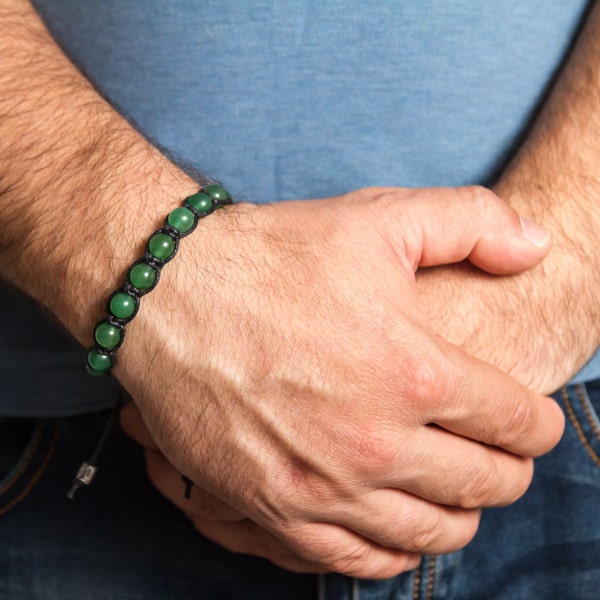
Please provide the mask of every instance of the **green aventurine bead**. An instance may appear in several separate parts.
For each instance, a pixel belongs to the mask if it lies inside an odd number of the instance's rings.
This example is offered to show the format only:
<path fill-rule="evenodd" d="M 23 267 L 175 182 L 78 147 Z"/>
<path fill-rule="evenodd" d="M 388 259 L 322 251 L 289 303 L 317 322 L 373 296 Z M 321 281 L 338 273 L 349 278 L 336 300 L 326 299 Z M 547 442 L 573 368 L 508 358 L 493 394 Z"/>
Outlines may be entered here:
<path fill-rule="evenodd" d="M 95 328 L 94 336 L 96 341 L 101 347 L 109 349 L 113 348 L 119 344 L 121 340 L 121 330 L 107 322 L 102 322 Z"/>
<path fill-rule="evenodd" d="M 135 287 L 141 290 L 149 289 L 153 286 L 156 280 L 156 271 L 149 265 L 145 263 L 139 263 L 131 269 L 129 276 L 129 282 Z"/>
<path fill-rule="evenodd" d="M 228 200 L 230 197 L 226 190 L 221 186 L 217 184 L 213 184 L 208 186 L 204 188 L 204 191 L 217 201 L 222 202 Z"/>
<path fill-rule="evenodd" d="M 172 256 L 175 249 L 175 242 L 170 236 L 164 233 L 158 233 L 151 237 L 148 247 L 150 253 L 155 257 L 162 260 L 168 259 Z"/>
<path fill-rule="evenodd" d="M 107 371 L 99 371 L 95 369 L 94 369 L 88 364 L 87 363 L 86 366 L 87 372 L 91 375 L 97 377 L 103 377 L 108 375 L 110 373 Z"/>
<path fill-rule="evenodd" d="M 188 208 L 182 207 L 178 207 L 169 214 L 167 218 L 167 223 L 182 233 L 185 233 L 193 227 L 194 223 L 194 215 Z"/>
<path fill-rule="evenodd" d="M 135 311 L 136 304 L 133 298 L 128 294 L 124 292 L 119 292 L 114 294 L 110 301 L 109 306 L 110 313 L 116 318 L 127 319 L 132 316 Z"/>
<path fill-rule="evenodd" d="M 213 202 L 211 198 L 206 194 L 199 192 L 188 197 L 186 200 L 187 203 L 201 213 L 206 213 L 210 211 L 213 206 Z"/>
<path fill-rule="evenodd" d="M 91 350 L 88 354 L 87 359 L 88 365 L 95 371 L 104 372 L 110 370 L 112 366 L 112 361 L 109 356 L 102 354 L 95 350 Z"/>

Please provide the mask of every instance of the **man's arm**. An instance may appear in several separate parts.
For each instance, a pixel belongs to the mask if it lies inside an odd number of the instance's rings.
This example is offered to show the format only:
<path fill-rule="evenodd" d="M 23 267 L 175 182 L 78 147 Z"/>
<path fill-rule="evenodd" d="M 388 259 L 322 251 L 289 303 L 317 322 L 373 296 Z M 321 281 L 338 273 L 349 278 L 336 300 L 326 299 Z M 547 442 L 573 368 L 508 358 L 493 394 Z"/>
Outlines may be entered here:
<path fill-rule="evenodd" d="M 101 314 L 108 286 L 116 286 L 118 278 L 132 257 L 142 254 L 143 232 L 160 225 L 165 215 L 181 198 L 197 189 L 196 185 L 148 143 L 106 103 L 56 46 L 27 1 L 0 1 L 0 54 L 2 65 L 0 69 L 0 221 L 3 227 L 0 243 L 0 271 L 2 278 L 48 306 L 81 342 L 85 343 L 95 317 Z M 73 301 L 73 289 L 77 289 L 77 302 Z"/>
<path fill-rule="evenodd" d="M 493 272 L 516 272 L 537 263 L 547 253 L 548 243 L 531 244 L 516 214 L 485 190 L 427 190 L 371 189 L 324 201 L 287 203 L 260 207 L 238 204 L 203 220 L 162 274 L 159 286 L 145 298 L 118 354 L 117 377 L 135 399 L 157 445 L 177 469 L 282 540 L 300 556 L 322 567 L 364 577 L 388 576 L 414 565 L 417 552 L 444 552 L 464 545 L 477 529 L 479 507 L 510 502 L 523 493 L 531 478 L 531 456 L 547 451 L 559 440 L 563 421 L 557 405 L 444 342 L 427 328 L 415 294 L 414 272 L 418 267 L 468 259 Z M 122 283 L 125 270 L 142 252 L 147 237 L 196 185 L 152 147 L 104 102 L 57 49 L 27 1 L 0 0 L 0 276 L 48 307 L 81 342 L 85 344 L 110 292 Z M 472 213 L 468 228 L 461 221 L 465 210 Z"/>
<path fill-rule="evenodd" d="M 553 247 L 547 259 L 535 269 L 509 278 L 493 279 L 467 265 L 424 271 L 418 276 L 418 286 L 434 328 L 448 339 L 484 360 L 491 362 L 523 382 L 545 393 L 558 389 L 580 368 L 600 343 L 600 245 L 597 240 L 600 226 L 600 6 L 596 4 L 564 68 L 529 137 L 495 187 L 495 191 L 520 213 L 545 224 L 552 231 Z"/>

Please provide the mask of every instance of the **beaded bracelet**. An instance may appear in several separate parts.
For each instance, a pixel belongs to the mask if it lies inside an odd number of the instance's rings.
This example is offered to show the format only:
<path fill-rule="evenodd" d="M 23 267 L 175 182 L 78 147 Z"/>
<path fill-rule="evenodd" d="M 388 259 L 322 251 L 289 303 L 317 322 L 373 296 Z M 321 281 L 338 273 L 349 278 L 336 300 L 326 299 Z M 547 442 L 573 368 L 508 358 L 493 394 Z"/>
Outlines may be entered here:
<path fill-rule="evenodd" d="M 218 208 L 233 203 L 229 193 L 219 184 L 212 184 L 204 187 L 184 200 L 183 205 L 175 209 L 167 216 L 164 226 L 151 235 L 147 244 L 145 254 L 129 268 L 124 286 L 116 290 L 110 297 L 107 308 L 107 316 L 97 323 L 94 329 L 95 345 L 88 349 L 86 367 L 90 374 L 96 376 L 109 375 L 115 363 L 115 353 L 123 342 L 125 334 L 125 325 L 135 317 L 138 311 L 141 297 L 154 289 L 159 279 L 162 267 L 174 257 L 178 250 L 179 240 L 194 231 L 200 219 L 205 217 Z"/>

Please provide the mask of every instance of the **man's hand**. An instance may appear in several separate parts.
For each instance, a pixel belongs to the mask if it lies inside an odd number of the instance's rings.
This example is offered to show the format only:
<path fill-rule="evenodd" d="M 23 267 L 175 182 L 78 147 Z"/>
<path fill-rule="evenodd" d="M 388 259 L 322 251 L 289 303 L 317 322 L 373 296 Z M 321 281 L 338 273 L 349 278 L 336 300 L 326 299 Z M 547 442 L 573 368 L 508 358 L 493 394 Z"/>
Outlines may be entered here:
<path fill-rule="evenodd" d="M 254 555 L 267 559 L 276 565 L 291 571 L 315 573 L 324 572 L 322 568 L 296 555 L 272 534 L 205 490 L 196 486 L 192 487 L 188 499 L 182 494 L 183 486 L 181 475 L 160 451 L 145 425 L 135 404 L 131 401 L 121 409 L 120 416 L 121 425 L 125 432 L 143 447 L 148 475 L 154 486 L 187 516 L 195 529 L 209 539 L 232 552 Z"/>
<path fill-rule="evenodd" d="M 563 416 L 554 402 L 527 390 L 499 371 L 476 360 L 432 333 L 419 306 L 413 274 L 418 267 L 468 259 L 491 272 L 506 273 L 527 268 L 543 257 L 549 241 L 534 235 L 538 246 L 526 238 L 519 217 L 488 191 L 468 188 L 427 190 L 368 189 L 330 200 L 259 206 L 238 205 L 211 216 L 182 246 L 176 259 L 162 273 L 160 285 L 146 297 L 119 353 L 117 375 L 139 405 L 147 426 L 165 457 L 199 486 L 271 533 L 301 559 L 320 568 L 365 577 L 387 577 L 413 566 L 419 553 L 449 552 L 466 544 L 476 532 L 480 507 L 511 503 L 527 489 L 533 471 L 530 457 L 548 451 L 561 437 Z"/>

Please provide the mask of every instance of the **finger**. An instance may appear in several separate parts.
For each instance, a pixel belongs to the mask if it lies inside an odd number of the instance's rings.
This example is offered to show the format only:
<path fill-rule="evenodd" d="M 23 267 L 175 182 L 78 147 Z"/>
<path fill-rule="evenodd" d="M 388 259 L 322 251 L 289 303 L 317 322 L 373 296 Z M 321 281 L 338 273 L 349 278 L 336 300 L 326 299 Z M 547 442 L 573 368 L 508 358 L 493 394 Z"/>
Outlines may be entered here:
<path fill-rule="evenodd" d="M 548 253 L 550 246 L 550 235 L 542 226 L 527 220 L 522 220 L 517 213 L 492 192 L 482 187 L 474 186 L 459 188 L 439 188 L 415 193 L 408 202 L 398 202 L 399 213 L 394 226 L 388 218 L 387 223 L 395 230 L 397 242 L 403 250 L 408 248 L 408 257 L 416 271 L 417 266 L 431 266 L 453 263 L 468 259 L 475 265 L 492 274 L 509 274 L 521 272 L 538 264 Z"/>
<path fill-rule="evenodd" d="M 196 486 L 192 488 L 192 492 L 189 499 L 184 498 L 181 476 L 159 451 L 146 450 L 145 454 L 149 476 L 157 489 L 177 506 L 182 509 L 198 531 L 216 543 L 233 552 L 248 554 L 265 558 L 279 566 L 296 572 L 309 573 L 325 572 L 321 567 L 296 555 L 271 533 L 249 520 L 223 502 Z"/>
<path fill-rule="evenodd" d="M 370 474 L 379 485 L 402 490 L 433 503 L 465 509 L 505 506 L 519 499 L 527 491 L 533 476 L 533 460 L 516 455 L 494 447 L 481 444 L 434 426 L 421 428 L 411 436 L 410 441 L 400 452 L 412 458 L 410 463 L 405 462 L 401 465 L 392 464 L 392 477 L 375 472 Z"/>
<path fill-rule="evenodd" d="M 421 423 L 434 423 L 447 430 L 486 444 L 499 447 L 520 456 L 535 457 L 544 454 L 556 446 L 564 430 L 564 413 L 553 399 L 529 390 L 501 371 L 467 354 L 459 348 L 443 342 L 447 362 L 442 369 L 444 385 L 437 387 L 439 394 L 429 409 L 425 402 L 420 405 L 421 413 L 416 417 L 421 419 Z"/>
<path fill-rule="evenodd" d="M 299 573 L 323 573 L 327 570 L 313 562 L 300 557 L 294 553 L 272 534 L 252 521 L 247 520 L 233 523 L 226 522 L 207 521 L 193 516 L 192 521 L 196 529 L 206 537 L 231 552 L 252 555 L 264 558 L 278 566 Z"/>
<path fill-rule="evenodd" d="M 153 449 L 157 449 L 158 447 L 152 436 L 146 426 L 143 420 L 140 412 L 134 402 L 130 402 L 120 409 L 119 418 L 120 424 L 124 432 L 140 445 L 146 448 Z"/>
<path fill-rule="evenodd" d="M 470 376 L 470 393 L 475 394 L 480 398 L 480 403 L 464 402 L 464 397 L 456 396 L 457 401 L 453 405 L 447 406 L 443 416 L 435 421 L 436 424 L 448 430 L 522 456 L 537 457 L 553 449 L 560 440 L 564 431 L 565 417 L 559 405 L 551 398 L 532 392 L 497 369 L 482 368 L 482 363 L 476 359 L 467 357 L 472 364 Z"/>
<path fill-rule="evenodd" d="M 312 515 L 310 507 L 306 507 L 308 518 L 323 519 L 323 512 L 328 521 L 342 527 L 383 548 L 415 554 L 435 554 L 453 552 L 463 547 L 471 541 L 478 529 L 480 517 L 480 511 L 476 509 L 461 509 L 432 503 L 401 490 L 391 489 L 374 489 L 366 494 L 358 501 L 350 503 L 337 503 L 329 508 L 318 506 L 319 512 Z"/>
<path fill-rule="evenodd" d="M 245 519 L 246 517 L 219 499 L 197 486 L 192 486 L 190 498 L 184 497 L 185 485 L 178 470 L 173 467 L 160 451 L 147 449 L 145 453 L 148 476 L 155 487 L 176 506 L 191 516 L 198 517 L 206 521 L 240 521 Z"/>
<path fill-rule="evenodd" d="M 287 531 L 285 535 L 285 542 L 299 555 L 327 571 L 331 571 L 354 577 L 374 579 L 386 579 L 416 568 L 419 564 L 421 559 L 420 555 L 377 545 L 354 532 L 344 527 L 330 523 L 305 523 Z"/>
<path fill-rule="evenodd" d="M 281 566 L 302 572 L 315 572 L 331 570 L 332 566 L 298 557 L 266 530 L 251 522 L 224 503 L 194 486 L 190 500 L 184 499 L 182 482 L 179 474 L 158 451 L 147 450 L 146 454 L 149 474 L 154 485 L 177 506 L 184 510 L 199 531 L 215 542 L 234 552 L 241 552 L 264 557 Z M 395 528 L 390 535 L 390 519 L 387 507 L 391 502 L 391 495 L 385 495 L 379 502 L 373 501 L 358 515 L 354 511 L 354 518 L 348 518 L 347 523 L 364 530 L 366 535 L 392 547 L 402 545 L 412 547 L 420 544 L 419 538 L 412 533 L 419 525 L 409 526 L 410 516 L 399 525 L 403 535 L 397 535 Z M 440 542 L 432 541 L 427 548 L 432 550 L 449 551 L 463 546 L 474 534 L 478 517 L 476 511 L 466 511 L 453 520 L 458 521 L 456 528 L 460 535 L 452 535 L 445 524 L 440 526 Z M 388 569 L 393 574 L 413 567 L 415 557 L 410 553 L 408 564 L 406 552 L 394 549 L 390 556 L 389 548 L 382 548 L 373 553 L 371 561 L 377 564 L 377 569 Z M 436 511 L 435 506 L 405 494 L 403 498 L 404 503 L 410 505 L 419 504 L 426 508 L 419 514 L 411 508 L 406 511 L 409 515 L 415 514 L 416 522 L 423 523 L 423 512 L 430 510 Z M 448 514 L 442 521 L 454 519 L 453 510 L 442 507 L 441 511 Z M 360 546 L 373 543 L 354 535 L 360 542 Z M 335 518 L 339 519 L 343 512 L 336 511 Z M 369 526 L 364 527 L 363 519 Z M 247 525 L 238 529 L 242 523 Z"/>

